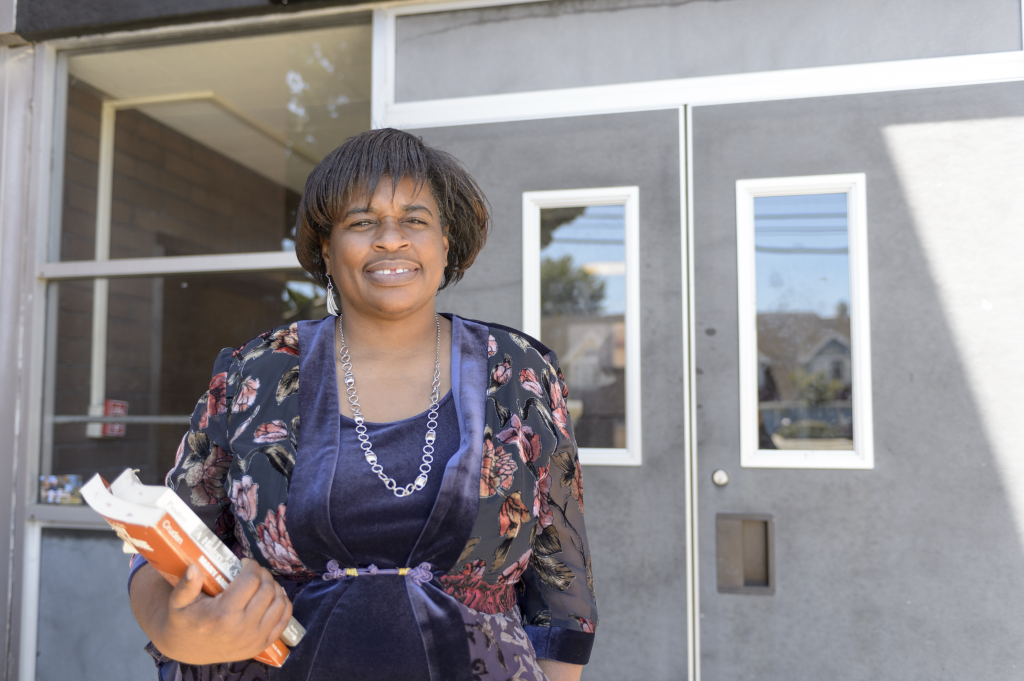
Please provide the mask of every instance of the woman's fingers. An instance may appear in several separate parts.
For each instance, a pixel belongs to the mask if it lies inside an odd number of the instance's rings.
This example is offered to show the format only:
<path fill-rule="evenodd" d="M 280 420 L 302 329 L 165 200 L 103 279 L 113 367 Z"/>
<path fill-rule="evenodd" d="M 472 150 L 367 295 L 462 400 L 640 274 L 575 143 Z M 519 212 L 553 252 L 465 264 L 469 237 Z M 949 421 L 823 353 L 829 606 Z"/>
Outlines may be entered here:
<path fill-rule="evenodd" d="M 218 598 L 222 601 L 223 607 L 230 611 L 244 611 L 253 597 L 261 587 L 263 581 L 261 573 L 266 572 L 256 561 L 249 559 L 243 559 L 241 571 Z"/>
<path fill-rule="evenodd" d="M 259 623 L 261 630 L 265 632 L 263 619 L 266 612 L 271 606 L 278 592 L 281 588 L 266 569 L 261 569 L 260 578 L 260 585 L 245 607 L 245 617 L 248 622 Z"/>
<path fill-rule="evenodd" d="M 285 606 L 277 625 L 273 628 L 272 639 L 275 640 L 280 637 L 289 623 L 293 613 L 293 606 L 286 594 L 284 595 Z M 284 594 L 284 590 L 282 588 L 282 594 Z"/>
<path fill-rule="evenodd" d="M 282 616 L 288 611 L 289 602 L 283 588 L 279 585 L 275 584 L 275 591 L 273 599 L 262 615 L 260 622 L 259 630 L 265 633 L 268 644 L 276 640 L 280 635 L 284 627 L 279 627 Z M 287 625 L 287 618 L 285 622 Z"/>
<path fill-rule="evenodd" d="M 166 647 L 168 654 L 178 654 L 178 658 L 194 664 L 209 664 L 212 660 L 243 659 L 257 655 L 280 637 L 292 614 L 292 605 L 284 590 L 274 579 L 271 573 L 252 560 L 245 560 L 240 572 L 224 592 L 213 598 L 202 594 L 203 573 L 199 565 L 190 566 L 185 575 L 170 592 L 164 624 L 160 627 L 162 648 Z"/>
<path fill-rule="evenodd" d="M 188 567 L 184 576 L 173 589 L 170 595 L 169 604 L 172 609 L 179 610 L 184 608 L 195 602 L 202 592 L 203 579 L 200 572 L 200 568 L 196 565 L 192 565 Z"/>

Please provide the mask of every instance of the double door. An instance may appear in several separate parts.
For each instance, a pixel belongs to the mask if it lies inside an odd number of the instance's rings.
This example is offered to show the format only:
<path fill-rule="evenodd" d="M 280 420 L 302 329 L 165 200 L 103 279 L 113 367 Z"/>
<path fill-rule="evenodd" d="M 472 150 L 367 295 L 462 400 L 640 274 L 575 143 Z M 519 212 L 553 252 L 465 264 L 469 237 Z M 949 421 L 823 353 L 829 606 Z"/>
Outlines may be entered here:
<path fill-rule="evenodd" d="M 601 621 L 587 679 L 686 679 L 691 654 L 704 680 L 1015 678 L 1024 626 L 1024 562 L 1018 525 L 1024 518 L 1024 471 L 1017 462 L 1014 405 L 1024 404 L 1024 371 L 1016 358 L 1024 300 L 1019 267 L 1024 209 L 1024 107 L 1016 84 L 693 108 L 689 120 L 689 155 L 677 110 L 469 126 L 418 131 L 465 162 L 493 204 L 494 224 L 488 244 L 462 283 L 441 295 L 440 307 L 465 316 L 524 328 L 538 288 L 528 281 L 541 267 L 524 261 L 547 247 L 524 246 L 525 193 L 636 187 L 639 208 L 637 257 L 627 278 L 640 293 L 625 323 L 639 326 L 628 347 L 606 346 L 604 370 L 632 371 L 642 409 L 619 430 L 586 428 L 587 448 L 640 442 L 632 465 L 585 465 L 584 491 Z M 586 378 L 567 377 L 580 424 L 600 411 Z M 591 260 L 579 269 L 606 279 L 622 271 Z M 559 348 L 563 365 L 578 358 L 571 343 Z M 587 243 L 563 253 L 587 261 Z"/>

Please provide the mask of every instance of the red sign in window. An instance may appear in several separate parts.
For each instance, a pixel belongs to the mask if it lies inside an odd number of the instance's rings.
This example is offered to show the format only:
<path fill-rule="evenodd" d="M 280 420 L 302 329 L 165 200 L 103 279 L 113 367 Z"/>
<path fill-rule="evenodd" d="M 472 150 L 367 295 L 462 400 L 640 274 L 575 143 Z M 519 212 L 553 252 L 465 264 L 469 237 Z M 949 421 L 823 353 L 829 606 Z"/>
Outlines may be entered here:
<path fill-rule="evenodd" d="M 126 401 L 106 399 L 104 406 L 104 416 L 124 416 L 128 414 L 129 403 Z M 108 423 L 103 423 L 102 434 L 105 437 L 123 437 L 126 433 L 126 423 Z"/>

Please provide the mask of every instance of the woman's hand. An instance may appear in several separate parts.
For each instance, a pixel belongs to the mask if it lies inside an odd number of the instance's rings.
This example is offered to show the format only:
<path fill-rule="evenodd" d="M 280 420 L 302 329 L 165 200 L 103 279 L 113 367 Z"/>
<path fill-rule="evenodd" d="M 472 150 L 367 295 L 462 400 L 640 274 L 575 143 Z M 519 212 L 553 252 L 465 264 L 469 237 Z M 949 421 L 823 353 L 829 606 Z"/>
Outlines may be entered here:
<path fill-rule="evenodd" d="M 187 664 L 202 665 L 249 659 L 260 653 L 279 637 L 286 627 L 292 614 L 292 605 L 281 586 L 276 583 L 270 573 L 253 560 L 245 559 L 240 573 L 224 592 L 212 598 L 201 591 L 202 579 L 199 566 L 193 565 L 176 587 L 172 587 L 152 566 L 146 565 L 136 573 L 131 586 L 131 602 L 133 610 L 142 628 L 160 652 L 170 658 Z"/>
<path fill-rule="evenodd" d="M 549 681 L 580 681 L 583 666 L 566 663 L 553 660 L 539 659 L 538 663 Z"/>

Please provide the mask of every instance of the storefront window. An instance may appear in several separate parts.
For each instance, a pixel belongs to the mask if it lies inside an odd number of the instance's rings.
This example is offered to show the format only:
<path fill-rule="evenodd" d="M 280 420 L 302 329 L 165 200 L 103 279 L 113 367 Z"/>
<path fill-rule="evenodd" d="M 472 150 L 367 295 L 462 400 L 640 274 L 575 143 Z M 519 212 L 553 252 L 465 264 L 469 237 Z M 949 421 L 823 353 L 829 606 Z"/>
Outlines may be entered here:
<path fill-rule="evenodd" d="M 271 328 L 326 315 L 324 292 L 299 269 L 292 252 L 296 212 L 306 178 L 316 163 L 348 137 L 370 128 L 371 26 L 360 24 L 285 33 L 69 55 L 65 130 L 63 140 L 60 224 L 51 237 L 52 278 L 47 287 L 48 318 L 39 503 L 82 503 L 76 489 L 95 472 L 114 476 L 126 467 L 136 468 L 145 483 L 159 483 L 170 466 L 196 401 L 207 388 L 214 359 L 223 347 L 235 347 Z M 117 260 L 145 257 L 161 275 L 119 276 Z M 233 256 L 228 266 L 215 257 L 201 263 L 178 256 Z M 75 273 L 89 260 L 89 277 Z M 281 256 L 266 266 L 267 256 L 275 251 Z"/>
<path fill-rule="evenodd" d="M 346 26 L 319 30 L 70 56 L 65 167 L 65 199 L 60 248 L 61 260 L 75 260 L 291 250 L 294 213 L 307 175 L 316 163 L 349 136 L 370 128 L 370 26 Z M 109 228 L 96 190 L 104 171 L 110 174 Z M 97 253 L 97 233 L 109 229 L 108 254 Z M 109 171 L 102 161 L 104 145 L 113 145 Z"/>
<path fill-rule="evenodd" d="M 58 310 L 53 357 L 47 368 L 48 397 L 45 410 L 40 502 L 67 503 L 75 487 L 97 471 L 109 478 L 131 465 L 147 484 L 157 484 L 173 464 L 173 457 L 198 399 L 207 389 L 215 358 L 223 347 L 236 347 L 264 332 L 299 320 L 321 318 L 326 315 L 324 292 L 299 273 L 249 273 L 221 275 L 183 275 L 162 277 L 109 279 L 105 354 L 97 359 L 92 356 L 94 280 L 73 280 L 51 283 L 48 297 Z M 106 417 L 101 421 L 91 421 L 90 406 L 97 400 L 98 389 Z M 49 490 L 70 484 L 67 494 L 52 495 Z M 49 476 L 79 476 L 77 480 L 49 480 Z"/>

